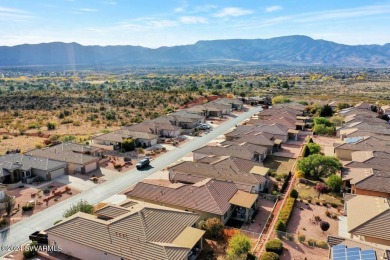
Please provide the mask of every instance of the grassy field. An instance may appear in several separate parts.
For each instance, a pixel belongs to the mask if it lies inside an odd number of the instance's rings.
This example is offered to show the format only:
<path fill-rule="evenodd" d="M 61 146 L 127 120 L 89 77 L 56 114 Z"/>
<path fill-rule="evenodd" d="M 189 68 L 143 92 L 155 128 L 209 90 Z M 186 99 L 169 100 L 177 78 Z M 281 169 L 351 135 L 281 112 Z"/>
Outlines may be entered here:
<path fill-rule="evenodd" d="M 291 170 L 295 162 L 295 160 L 290 158 L 281 157 L 269 155 L 263 162 L 264 166 L 269 168 L 274 171 L 279 175 L 286 174 Z"/>

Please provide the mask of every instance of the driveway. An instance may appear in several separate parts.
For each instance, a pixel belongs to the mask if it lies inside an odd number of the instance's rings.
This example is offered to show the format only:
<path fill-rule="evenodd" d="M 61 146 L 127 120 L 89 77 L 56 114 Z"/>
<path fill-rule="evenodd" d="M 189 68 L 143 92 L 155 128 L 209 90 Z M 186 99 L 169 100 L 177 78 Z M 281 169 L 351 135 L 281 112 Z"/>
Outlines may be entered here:
<path fill-rule="evenodd" d="M 12 246 L 20 245 L 28 241 L 28 235 L 34 232 L 47 229 L 53 226 L 53 222 L 62 218 L 63 212 L 73 204 L 81 199 L 87 200 L 90 204 L 96 204 L 108 198 L 133 185 L 154 173 L 166 167 L 170 164 L 182 158 L 194 150 L 199 148 L 218 136 L 224 133 L 237 124 L 237 125 L 254 114 L 262 110 L 259 106 L 249 111 L 241 114 L 235 118 L 223 123 L 208 134 L 202 137 L 197 138 L 186 143 L 174 150 L 166 153 L 160 156 L 152 162 L 149 169 L 142 171 L 138 171 L 134 169 L 124 173 L 92 188 L 90 188 L 77 195 L 59 203 L 24 220 L 19 222 L 0 234 L 2 239 L 0 244 Z M 0 256 L 6 254 L 6 251 L 0 251 Z"/>

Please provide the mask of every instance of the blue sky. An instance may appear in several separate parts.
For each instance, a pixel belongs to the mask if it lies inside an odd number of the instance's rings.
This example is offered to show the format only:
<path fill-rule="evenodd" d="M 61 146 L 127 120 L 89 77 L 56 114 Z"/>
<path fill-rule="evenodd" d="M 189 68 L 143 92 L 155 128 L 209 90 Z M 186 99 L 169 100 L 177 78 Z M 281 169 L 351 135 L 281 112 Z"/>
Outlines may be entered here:
<path fill-rule="evenodd" d="M 347 44 L 379 44 L 390 43 L 390 1 L 350 0 L 233 0 L 208 1 L 200 0 L 194 1 L 184 0 L 31 0 L 0 0 L 0 45 L 15 45 L 25 43 L 36 43 L 57 41 L 76 42 L 86 45 L 137 45 L 152 47 L 192 44 L 199 40 L 245 38 L 268 38 L 289 35 L 307 35 L 316 39 L 324 39 Z"/>

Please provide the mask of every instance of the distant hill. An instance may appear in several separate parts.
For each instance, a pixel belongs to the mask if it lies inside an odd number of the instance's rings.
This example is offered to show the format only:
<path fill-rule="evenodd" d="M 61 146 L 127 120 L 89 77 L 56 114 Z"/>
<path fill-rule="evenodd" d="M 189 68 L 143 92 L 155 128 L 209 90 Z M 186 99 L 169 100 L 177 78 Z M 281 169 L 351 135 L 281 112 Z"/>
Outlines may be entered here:
<path fill-rule="evenodd" d="M 156 65 L 160 64 L 171 65 L 194 64 L 276 64 L 356 66 L 390 67 L 390 44 L 380 45 L 361 45 L 351 46 L 323 40 L 315 40 L 306 36 L 285 36 L 268 39 L 242 39 L 222 40 L 200 41 L 191 45 L 164 47 L 154 49 L 137 46 L 84 46 L 77 43 L 65 43 L 59 42 L 36 44 L 26 44 L 9 47 L 5 46 L 0 47 L 0 66 L 59 65 Z"/>

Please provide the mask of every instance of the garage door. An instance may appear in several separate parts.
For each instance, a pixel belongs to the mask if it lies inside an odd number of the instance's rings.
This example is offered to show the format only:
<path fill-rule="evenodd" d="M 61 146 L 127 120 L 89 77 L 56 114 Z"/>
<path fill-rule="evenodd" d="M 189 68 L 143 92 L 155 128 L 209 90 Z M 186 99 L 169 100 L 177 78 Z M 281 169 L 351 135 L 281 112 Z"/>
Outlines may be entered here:
<path fill-rule="evenodd" d="M 97 169 L 97 163 L 95 162 L 88 164 L 85 166 L 85 172 L 88 173 L 96 169 Z"/>
<path fill-rule="evenodd" d="M 50 172 L 51 178 L 52 179 L 56 178 L 57 177 L 61 176 L 65 174 L 65 168 L 60 168 L 62 169 L 58 169 Z"/>

